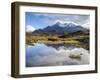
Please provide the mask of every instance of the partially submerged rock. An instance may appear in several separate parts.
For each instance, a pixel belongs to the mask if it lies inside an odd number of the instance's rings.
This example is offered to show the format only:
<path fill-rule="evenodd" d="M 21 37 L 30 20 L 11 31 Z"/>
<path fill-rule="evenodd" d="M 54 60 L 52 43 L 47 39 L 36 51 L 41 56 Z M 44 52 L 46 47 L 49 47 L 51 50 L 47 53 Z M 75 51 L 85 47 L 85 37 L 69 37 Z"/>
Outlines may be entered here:
<path fill-rule="evenodd" d="M 76 53 L 74 54 L 70 54 L 69 57 L 75 59 L 80 59 L 82 54 L 83 53 Z"/>

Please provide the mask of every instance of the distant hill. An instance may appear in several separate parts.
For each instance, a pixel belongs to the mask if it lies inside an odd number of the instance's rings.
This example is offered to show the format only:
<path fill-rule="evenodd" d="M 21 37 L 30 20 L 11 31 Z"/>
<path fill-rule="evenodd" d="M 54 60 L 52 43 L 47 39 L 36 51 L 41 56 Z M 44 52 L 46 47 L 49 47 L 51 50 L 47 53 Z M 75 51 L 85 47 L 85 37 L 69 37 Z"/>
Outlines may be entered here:
<path fill-rule="evenodd" d="M 72 23 L 64 23 L 56 22 L 56 23 L 50 26 L 45 27 L 47 28 L 41 29 L 39 29 L 32 32 L 35 33 L 47 33 L 51 34 L 49 33 L 54 34 L 52 33 L 56 34 L 60 34 L 71 33 L 83 32 L 81 33 L 88 33 L 89 31 L 89 30 L 85 28 L 80 25 L 79 25 Z"/>

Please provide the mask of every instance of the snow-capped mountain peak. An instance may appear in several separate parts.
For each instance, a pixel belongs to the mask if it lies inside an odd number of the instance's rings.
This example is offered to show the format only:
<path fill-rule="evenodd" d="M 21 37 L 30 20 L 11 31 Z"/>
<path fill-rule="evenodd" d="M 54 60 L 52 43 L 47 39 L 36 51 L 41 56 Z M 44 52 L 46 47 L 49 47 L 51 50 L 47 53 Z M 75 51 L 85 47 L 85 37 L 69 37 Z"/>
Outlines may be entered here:
<path fill-rule="evenodd" d="M 67 22 L 56 20 L 58 21 L 54 21 L 56 22 L 51 26 L 56 25 L 57 25 L 61 27 L 70 27 L 79 26 L 79 24 L 72 22 Z"/>
<path fill-rule="evenodd" d="M 47 33 L 54 33 L 58 34 L 69 33 L 77 32 L 78 31 L 87 32 L 88 30 L 80 25 L 77 24 L 73 22 L 65 22 L 57 21 L 56 23 L 50 26 L 48 26 L 43 29 L 36 30 L 35 32 L 44 33 L 42 32 Z"/>

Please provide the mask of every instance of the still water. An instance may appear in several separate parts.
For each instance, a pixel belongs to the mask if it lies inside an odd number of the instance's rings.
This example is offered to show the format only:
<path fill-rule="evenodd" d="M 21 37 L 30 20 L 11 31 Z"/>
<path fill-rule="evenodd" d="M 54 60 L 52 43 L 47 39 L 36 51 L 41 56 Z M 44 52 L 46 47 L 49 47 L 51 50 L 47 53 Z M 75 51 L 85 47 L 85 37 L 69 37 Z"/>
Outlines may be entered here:
<path fill-rule="evenodd" d="M 26 47 L 26 67 L 32 67 L 47 66 L 56 66 L 71 65 L 78 65 L 89 64 L 89 51 L 83 48 L 78 48 L 74 46 L 62 44 L 41 44 L 37 43 L 32 46 L 28 45 Z"/>

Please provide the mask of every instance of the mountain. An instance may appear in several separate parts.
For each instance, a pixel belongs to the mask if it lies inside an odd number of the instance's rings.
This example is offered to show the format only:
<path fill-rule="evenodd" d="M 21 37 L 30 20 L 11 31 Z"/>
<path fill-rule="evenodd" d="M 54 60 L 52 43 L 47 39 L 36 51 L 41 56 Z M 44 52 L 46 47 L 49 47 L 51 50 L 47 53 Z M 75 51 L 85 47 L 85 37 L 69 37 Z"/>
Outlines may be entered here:
<path fill-rule="evenodd" d="M 89 30 L 85 28 L 80 25 L 78 25 L 74 23 L 70 22 L 71 23 L 67 22 L 69 23 L 64 23 L 56 22 L 56 23 L 50 26 L 45 27 L 47 28 L 35 30 L 33 33 L 53 33 L 60 34 L 69 33 L 73 33 L 79 31 L 84 32 L 88 32 Z"/>

